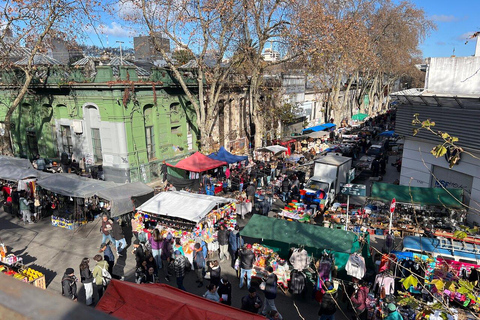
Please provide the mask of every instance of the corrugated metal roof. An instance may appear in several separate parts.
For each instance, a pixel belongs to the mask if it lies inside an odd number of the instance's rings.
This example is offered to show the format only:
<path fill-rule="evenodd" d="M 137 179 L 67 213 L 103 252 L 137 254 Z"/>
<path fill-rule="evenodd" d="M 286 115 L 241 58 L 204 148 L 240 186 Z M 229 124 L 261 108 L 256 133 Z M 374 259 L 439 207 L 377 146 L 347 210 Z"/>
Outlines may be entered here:
<path fill-rule="evenodd" d="M 413 131 L 414 127 L 412 124 L 414 114 L 418 114 L 421 121 L 428 119 L 435 122 L 434 130 L 448 133 L 452 136 L 459 138 L 458 145 L 469 149 L 480 150 L 480 128 L 478 125 L 478 119 L 480 119 L 480 101 L 477 99 L 476 105 L 471 102 L 473 108 L 468 109 L 466 108 L 462 109 L 458 107 L 447 107 L 418 105 L 399 105 L 397 111 L 395 130 L 396 134 L 413 137 Z M 415 137 L 422 139 L 433 141 L 436 143 L 442 141 L 435 137 L 432 133 L 421 129 Z"/>
<path fill-rule="evenodd" d="M 72 66 L 83 66 L 90 62 L 92 59 L 93 58 L 88 56 L 86 57 L 85 57 L 73 63 Z"/>
<path fill-rule="evenodd" d="M 149 72 L 143 68 L 136 66 L 135 64 L 128 61 L 124 59 L 121 60 L 119 57 L 113 57 L 107 65 L 113 66 L 112 67 L 114 76 L 119 76 L 119 71 L 118 67 L 121 65 L 130 66 L 135 66 L 136 68 L 137 75 L 140 77 L 146 77 L 151 76 Z"/>
<path fill-rule="evenodd" d="M 34 57 L 33 61 L 33 65 L 62 65 L 62 63 L 55 59 L 43 54 L 36 54 Z M 17 65 L 27 65 L 30 57 L 23 57 L 25 58 L 19 60 L 14 63 Z"/>

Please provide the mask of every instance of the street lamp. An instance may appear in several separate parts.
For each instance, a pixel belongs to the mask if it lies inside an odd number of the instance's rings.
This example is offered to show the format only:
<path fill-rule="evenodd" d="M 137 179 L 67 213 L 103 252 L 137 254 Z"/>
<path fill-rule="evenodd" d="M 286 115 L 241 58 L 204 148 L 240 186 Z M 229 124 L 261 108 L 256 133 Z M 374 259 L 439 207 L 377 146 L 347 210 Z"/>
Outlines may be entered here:
<path fill-rule="evenodd" d="M 123 63 L 122 47 L 122 44 L 125 42 L 117 40 L 116 43 L 119 43 L 120 53 L 120 64 L 122 67 Z"/>

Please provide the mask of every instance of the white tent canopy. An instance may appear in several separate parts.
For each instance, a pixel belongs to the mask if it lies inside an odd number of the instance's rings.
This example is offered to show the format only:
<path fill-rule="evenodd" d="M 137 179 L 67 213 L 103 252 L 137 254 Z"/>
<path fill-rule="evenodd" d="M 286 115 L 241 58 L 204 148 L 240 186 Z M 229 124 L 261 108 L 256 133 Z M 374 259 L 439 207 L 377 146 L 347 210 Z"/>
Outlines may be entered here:
<path fill-rule="evenodd" d="M 257 149 L 257 151 L 264 152 L 272 152 L 275 154 L 276 154 L 287 151 L 288 149 L 285 147 L 278 145 L 272 145 L 274 146 L 269 146 Z"/>
<path fill-rule="evenodd" d="M 160 193 L 153 197 L 138 208 L 138 211 L 140 211 L 152 214 L 179 218 L 198 223 L 212 210 L 218 205 L 236 201 L 233 199 L 199 194 L 195 194 L 183 191 L 169 191 Z"/>

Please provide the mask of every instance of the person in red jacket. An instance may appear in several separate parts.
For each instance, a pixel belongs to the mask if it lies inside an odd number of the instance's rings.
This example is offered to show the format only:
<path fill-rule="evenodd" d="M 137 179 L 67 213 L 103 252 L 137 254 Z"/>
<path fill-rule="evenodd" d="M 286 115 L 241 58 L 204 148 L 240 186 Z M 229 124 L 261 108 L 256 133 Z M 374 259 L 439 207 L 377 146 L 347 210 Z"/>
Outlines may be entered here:
<path fill-rule="evenodd" d="M 366 299 L 369 291 L 367 286 L 359 284 L 360 283 L 354 283 L 354 292 L 351 297 L 352 302 L 354 306 L 355 315 L 351 318 L 354 320 L 367 320 Z"/>

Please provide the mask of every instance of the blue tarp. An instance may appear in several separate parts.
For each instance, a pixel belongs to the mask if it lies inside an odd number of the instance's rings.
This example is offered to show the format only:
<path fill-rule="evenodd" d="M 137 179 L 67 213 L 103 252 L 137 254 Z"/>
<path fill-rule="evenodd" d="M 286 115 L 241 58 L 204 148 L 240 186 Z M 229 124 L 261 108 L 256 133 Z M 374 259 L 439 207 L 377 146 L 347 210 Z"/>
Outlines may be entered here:
<path fill-rule="evenodd" d="M 309 132 L 315 132 L 322 131 L 335 127 L 336 125 L 332 123 L 324 123 L 326 124 L 319 125 L 312 127 L 306 128 L 302 130 L 302 133 Z"/>
<path fill-rule="evenodd" d="M 453 241 L 457 248 L 456 250 L 452 250 L 448 248 L 444 248 L 440 247 L 440 241 L 435 238 L 430 238 L 415 236 L 406 236 L 403 240 L 403 244 L 404 250 L 412 250 L 420 252 L 429 252 L 448 257 L 455 257 L 453 256 L 476 260 L 480 259 L 480 255 L 475 254 L 475 248 L 473 244 L 469 243 L 461 243 L 461 241 Z M 463 250 L 459 250 L 458 248 L 462 248 L 463 246 Z"/>
<path fill-rule="evenodd" d="M 229 152 L 222 146 L 218 151 L 207 156 L 212 159 L 226 162 L 230 164 L 230 163 L 234 163 L 246 160 L 248 160 L 248 156 L 240 156 L 234 155 Z"/>

